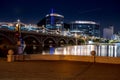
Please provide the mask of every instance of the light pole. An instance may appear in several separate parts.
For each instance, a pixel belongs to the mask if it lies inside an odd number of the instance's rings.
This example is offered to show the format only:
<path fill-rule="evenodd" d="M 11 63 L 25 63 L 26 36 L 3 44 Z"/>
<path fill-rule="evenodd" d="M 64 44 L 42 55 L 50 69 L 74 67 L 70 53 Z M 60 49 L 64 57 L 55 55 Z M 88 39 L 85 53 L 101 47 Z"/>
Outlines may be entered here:
<path fill-rule="evenodd" d="M 16 35 L 17 41 L 17 45 L 21 45 L 20 39 L 21 35 L 20 26 L 20 20 L 17 20 L 17 23 L 15 27 Z"/>
<path fill-rule="evenodd" d="M 17 23 L 15 28 L 17 35 L 17 44 L 18 54 L 22 54 L 23 52 L 23 42 L 21 36 L 21 31 L 20 20 L 18 18 Z"/>

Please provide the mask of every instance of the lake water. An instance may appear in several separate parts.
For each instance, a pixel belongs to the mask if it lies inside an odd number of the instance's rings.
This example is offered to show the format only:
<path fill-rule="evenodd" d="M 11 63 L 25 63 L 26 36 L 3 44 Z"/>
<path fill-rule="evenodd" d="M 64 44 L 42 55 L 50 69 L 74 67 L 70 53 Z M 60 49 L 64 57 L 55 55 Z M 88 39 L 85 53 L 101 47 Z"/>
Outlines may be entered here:
<path fill-rule="evenodd" d="M 43 52 L 43 54 L 47 54 L 58 55 L 71 55 L 86 56 L 91 56 L 91 51 L 96 51 L 96 56 L 104 56 L 115 57 L 119 57 L 120 55 L 120 43 L 116 43 L 112 44 L 90 44 L 84 45 L 70 46 L 62 47 L 54 48 L 50 48 L 50 51 L 47 53 Z"/>

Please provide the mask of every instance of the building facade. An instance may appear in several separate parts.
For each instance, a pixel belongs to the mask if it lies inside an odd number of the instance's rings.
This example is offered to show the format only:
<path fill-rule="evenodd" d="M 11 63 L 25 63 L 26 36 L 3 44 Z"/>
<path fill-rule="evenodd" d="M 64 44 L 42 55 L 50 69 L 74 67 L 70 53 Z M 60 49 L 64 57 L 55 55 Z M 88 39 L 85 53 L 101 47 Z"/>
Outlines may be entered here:
<path fill-rule="evenodd" d="M 107 28 L 104 28 L 103 31 L 103 38 L 108 39 L 109 40 L 110 38 L 111 40 L 114 33 L 114 28 L 115 27 L 111 26 Z"/>
<path fill-rule="evenodd" d="M 80 35 L 87 36 L 91 36 L 100 37 L 100 25 L 98 23 L 91 21 L 74 21 L 70 23 L 70 31 L 72 34 L 76 33 Z"/>
<path fill-rule="evenodd" d="M 50 30 L 57 30 L 62 31 L 64 24 L 63 20 L 64 22 L 64 16 L 60 15 L 61 14 L 52 13 L 51 14 L 47 14 L 46 17 L 46 26 L 45 27 Z"/>

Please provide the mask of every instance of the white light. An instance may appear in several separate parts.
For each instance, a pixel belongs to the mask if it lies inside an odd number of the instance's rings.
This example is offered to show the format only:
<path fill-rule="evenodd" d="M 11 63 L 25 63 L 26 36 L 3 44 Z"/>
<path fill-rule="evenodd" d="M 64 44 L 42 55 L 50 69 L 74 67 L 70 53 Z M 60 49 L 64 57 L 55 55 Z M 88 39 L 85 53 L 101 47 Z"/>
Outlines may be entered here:
<path fill-rule="evenodd" d="M 109 49 L 108 56 L 113 57 L 113 45 L 109 45 Z"/>
<path fill-rule="evenodd" d="M 18 19 L 17 22 L 20 22 L 20 19 Z"/>
<path fill-rule="evenodd" d="M 50 14 L 47 14 L 46 17 L 51 16 L 55 16 L 64 18 L 64 16 L 54 13 Z"/>
<path fill-rule="evenodd" d="M 76 22 L 71 22 L 73 23 L 84 24 L 98 24 L 96 22 L 90 21 L 74 21 Z"/>

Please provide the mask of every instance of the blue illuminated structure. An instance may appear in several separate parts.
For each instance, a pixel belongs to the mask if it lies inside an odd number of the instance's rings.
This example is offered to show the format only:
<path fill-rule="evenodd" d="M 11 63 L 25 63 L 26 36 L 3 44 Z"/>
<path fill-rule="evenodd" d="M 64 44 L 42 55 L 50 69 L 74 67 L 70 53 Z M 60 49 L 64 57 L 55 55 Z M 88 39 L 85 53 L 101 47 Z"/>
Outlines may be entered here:
<path fill-rule="evenodd" d="M 53 12 L 55 11 L 52 9 L 51 8 L 51 13 L 46 15 L 46 26 L 45 27 L 50 30 L 58 30 L 62 31 L 64 23 L 63 22 L 64 16 L 61 15 Z"/>
<path fill-rule="evenodd" d="M 54 18 L 55 17 L 51 16 L 51 25 L 54 25 Z M 53 9 L 51 9 L 51 13 L 49 14 L 53 14 L 54 13 Z"/>

